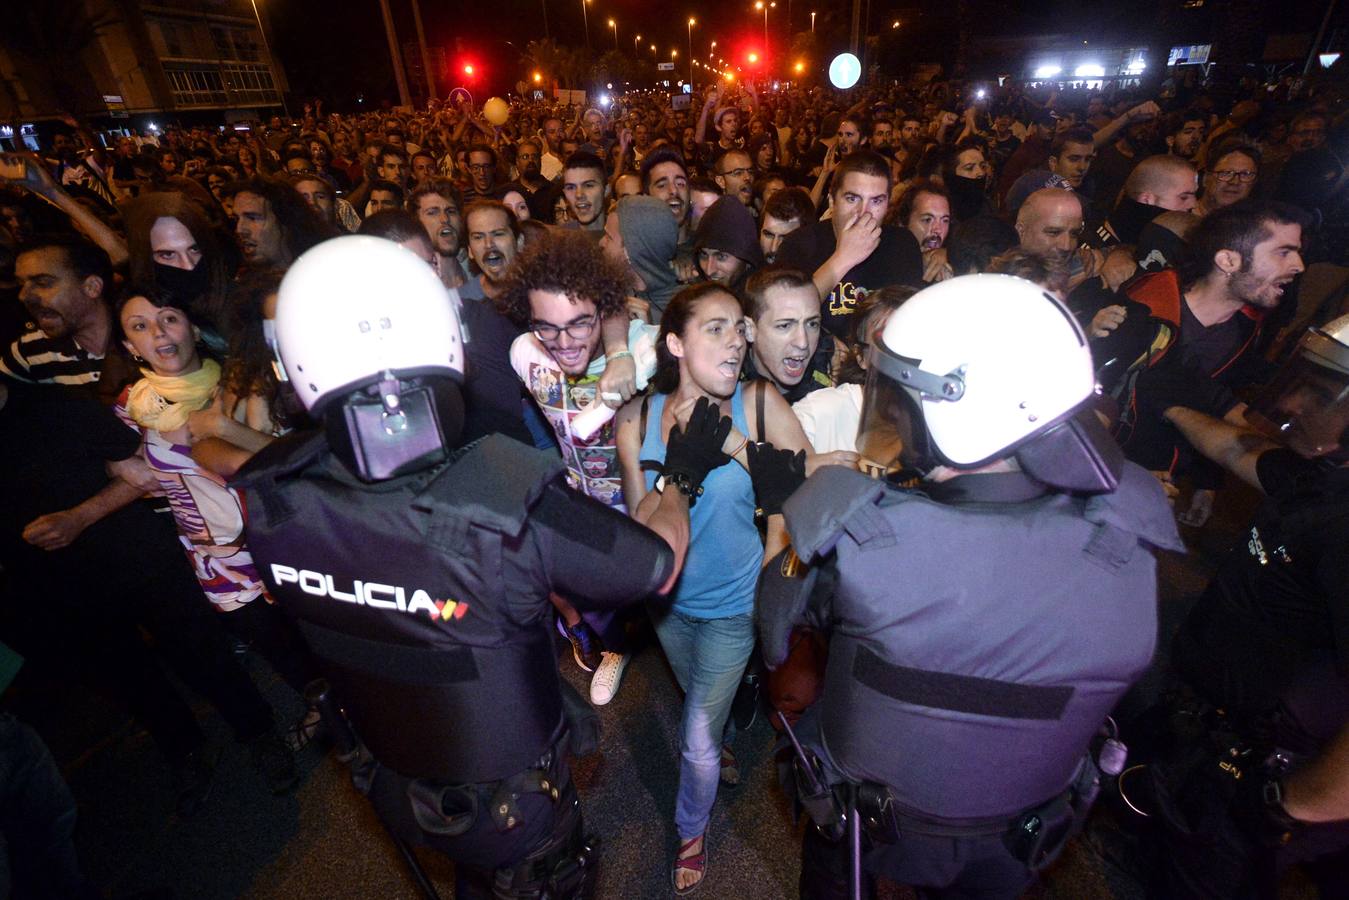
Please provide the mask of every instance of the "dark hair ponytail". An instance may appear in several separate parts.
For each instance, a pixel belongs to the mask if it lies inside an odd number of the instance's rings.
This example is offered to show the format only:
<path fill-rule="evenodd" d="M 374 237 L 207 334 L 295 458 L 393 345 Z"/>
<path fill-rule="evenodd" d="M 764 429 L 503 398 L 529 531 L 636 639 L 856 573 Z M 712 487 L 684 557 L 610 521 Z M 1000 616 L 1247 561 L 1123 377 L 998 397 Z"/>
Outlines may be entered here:
<path fill-rule="evenodd" d="M 662 315 L 660 328 L 656 341 L 656 370 L 650 381 L 658 393 L 668 394 L 674 392 L 678 386 L 680 377 L 678 359 L 668 350 L 666 338 L 669 333 L 682 337 L 689 321 L 700 302 L 713 294 L 724 294 L 740 304 L 739 299 L 724 286 L 716 282 L 703 282 L 683 288 L 673 296 Z"/>

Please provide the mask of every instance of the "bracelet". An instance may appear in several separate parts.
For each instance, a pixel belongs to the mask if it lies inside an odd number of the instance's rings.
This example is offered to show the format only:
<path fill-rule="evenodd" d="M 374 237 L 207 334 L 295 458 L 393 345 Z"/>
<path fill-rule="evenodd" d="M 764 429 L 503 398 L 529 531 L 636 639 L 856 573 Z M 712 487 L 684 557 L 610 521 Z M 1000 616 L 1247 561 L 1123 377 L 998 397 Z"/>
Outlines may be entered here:
<path fill-rule="evenodd" d="M 624 350 L 606 354 L 606 362 L 624 358 L 632 358 L 633 355 L 630 350 Z"/>

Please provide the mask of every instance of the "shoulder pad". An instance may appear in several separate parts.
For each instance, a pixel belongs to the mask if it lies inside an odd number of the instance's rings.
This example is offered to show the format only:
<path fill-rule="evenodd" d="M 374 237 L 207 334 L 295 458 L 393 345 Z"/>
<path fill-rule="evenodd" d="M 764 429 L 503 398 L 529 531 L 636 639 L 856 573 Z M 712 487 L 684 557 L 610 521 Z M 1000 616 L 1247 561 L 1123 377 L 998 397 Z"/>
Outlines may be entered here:
<path fill-rule="evenodd" d="M 1126 461 L 1121 472 L 1119 484 L 1114 492 L 1091 496 L 1086 502 L 1083 515 L 1089 522 L 1114 526 L 1134 535 L 1140 540 L 1156 548 L 1182 552 L 1187 551 L 1177 529 L 1173 512 L 1165 497 L 1165 493 L 1157 479 L 1145 469 L 1131 462 Z"/>
<path fill-rule="evenodd" d="M 859 510 L 876 503 L 888 489 L 884 483 L 842 466 L 825 466 L 816 471 L 784 504 L 784 513 L 794 549 L 800 558 L 809 562 L 832 551 L 847 523 Z"/>
<path fill-rule="evenodd" d="M 530 510 L 541 496 L 545 486 L 565 469 L 558 455 L 533 448 L 501 434 L 492 434 L 477 442 L 438 476 L 414 499 L 414 505 L 436 511 L 449 512 L 513 537 L 518 536 L 523 529 Z"/>
<path fill-rule="evenodd" d="M 328 448 L 323 430 L 305 430 L 290 433 L 272 442 L 251 457 L 229 482 L 230 486 L 236 489 L 253 488 L 264 482 L 271 482 L 299 471 L 311 464 Z"/>

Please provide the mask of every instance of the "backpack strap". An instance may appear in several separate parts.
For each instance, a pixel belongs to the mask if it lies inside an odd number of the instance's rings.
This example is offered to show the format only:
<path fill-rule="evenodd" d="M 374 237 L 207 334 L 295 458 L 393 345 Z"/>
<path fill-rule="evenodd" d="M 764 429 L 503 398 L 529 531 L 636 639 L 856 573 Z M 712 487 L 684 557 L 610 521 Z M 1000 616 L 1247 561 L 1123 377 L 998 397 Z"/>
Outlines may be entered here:
<path fill-rule="evenodd" d="M 757 442 L 763 442 L 766 434 L 765 419 L 765 392 L 768 386 L 765 379 L 757 379 L 752 386 L 758 388 L 755 398 L 755 422 L 756 434 L 751 437 Z"/>

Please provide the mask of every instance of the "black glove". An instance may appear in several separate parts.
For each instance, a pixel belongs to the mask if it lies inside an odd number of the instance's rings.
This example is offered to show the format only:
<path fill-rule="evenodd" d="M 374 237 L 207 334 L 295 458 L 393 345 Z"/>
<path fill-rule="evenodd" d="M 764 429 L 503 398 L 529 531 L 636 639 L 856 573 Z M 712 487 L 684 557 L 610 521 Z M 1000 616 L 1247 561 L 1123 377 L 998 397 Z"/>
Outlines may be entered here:
<path fill-rule="evenodd" d="M 667 485 L 673 485 L 686 494 L 691 507 L 701 493 L 701 485 L 708 472 L 729 462 L 730 458 L 722 448 L 733 426 L 730 417 L 722 415 L 719 408 L 706 397 L 700 397 L 696 404 L 682 432 L 677 424 L 671 427 L 667 440 L 667 449 L 661 473 Z"/>
<path fill-rule="evenodd" d="M 750 472 L 757 504 L 766 516 L 781 513 L 784 503 L 805 481 L 805 450 L 794 453 L 788 450 L 775 448 L 770 444 L 760 444 L 750 443 L 747 448 Z"/>

